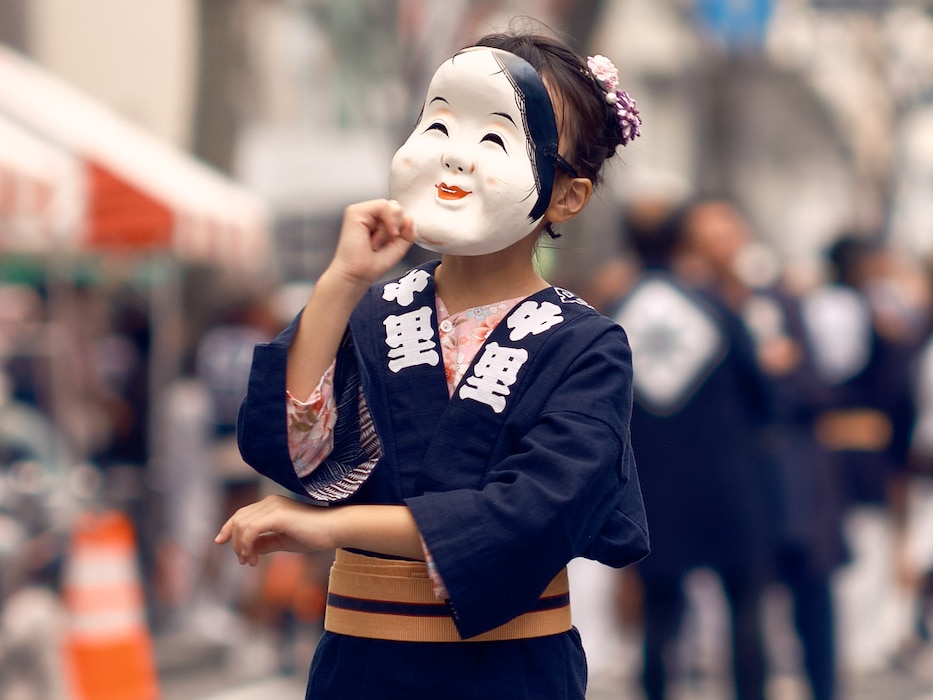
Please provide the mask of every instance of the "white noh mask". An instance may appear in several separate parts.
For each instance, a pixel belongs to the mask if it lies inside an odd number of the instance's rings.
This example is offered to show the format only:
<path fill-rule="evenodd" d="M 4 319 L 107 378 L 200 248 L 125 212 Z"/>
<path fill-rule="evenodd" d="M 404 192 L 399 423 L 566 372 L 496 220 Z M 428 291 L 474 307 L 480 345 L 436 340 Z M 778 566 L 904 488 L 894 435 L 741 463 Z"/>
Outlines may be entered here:
<path fill-rule="evenodd" d="M 550 98 L 538 73 L 524 60 L 506 51 L 476 46 L 452 57 L 437 70 L 430 84 L 421 116 L 412 134 L 396 153 L 391 163 L 390 192 L 414 221 L 416 244 L 429 250 L 458 255 L 483 255 L 503 250 L 530 234 L 539 225 L 550 202 L 557 155 L 557 130 Z"/>

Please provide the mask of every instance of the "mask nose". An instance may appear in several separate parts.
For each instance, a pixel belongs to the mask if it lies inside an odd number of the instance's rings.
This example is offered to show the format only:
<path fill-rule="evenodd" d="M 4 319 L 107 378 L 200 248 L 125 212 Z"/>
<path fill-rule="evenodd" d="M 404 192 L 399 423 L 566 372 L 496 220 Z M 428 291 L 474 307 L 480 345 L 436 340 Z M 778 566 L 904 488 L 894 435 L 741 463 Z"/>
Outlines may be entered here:
<path fill-rule="evenodd" d="M 442 158 L 442 164 L 445 169 L 452 172 L 473 174 L 475 168 L 475 163 L 465 158 L 460 157 L 454 154 L 445 154 Z"/>

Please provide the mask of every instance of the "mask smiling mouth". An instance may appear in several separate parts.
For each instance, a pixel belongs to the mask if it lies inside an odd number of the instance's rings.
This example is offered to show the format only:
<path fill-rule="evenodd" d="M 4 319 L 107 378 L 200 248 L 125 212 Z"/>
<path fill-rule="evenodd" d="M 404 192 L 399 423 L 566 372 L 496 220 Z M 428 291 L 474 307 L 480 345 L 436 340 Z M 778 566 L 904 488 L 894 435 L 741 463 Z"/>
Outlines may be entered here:
<path fill-rule="evenodd" d="M 456 186 L 448 186 L 446 183 L 442 182 L 440 184 L 436 185 L 438 197 L 443 200 L 460 200 L 472 193 Z"/>

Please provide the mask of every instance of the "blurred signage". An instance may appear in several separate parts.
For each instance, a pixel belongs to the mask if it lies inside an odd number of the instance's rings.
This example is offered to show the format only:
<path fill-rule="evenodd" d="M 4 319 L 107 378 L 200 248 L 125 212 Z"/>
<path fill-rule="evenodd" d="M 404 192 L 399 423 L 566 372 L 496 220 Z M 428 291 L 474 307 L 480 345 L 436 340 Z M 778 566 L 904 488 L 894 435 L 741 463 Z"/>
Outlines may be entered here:
<path fill-rule="evenodd" d="M 729 48 L 754 47 L 762 44 L 773 10 L 774 0 L 698 0 L 696 5 L 699 22 Z"/>

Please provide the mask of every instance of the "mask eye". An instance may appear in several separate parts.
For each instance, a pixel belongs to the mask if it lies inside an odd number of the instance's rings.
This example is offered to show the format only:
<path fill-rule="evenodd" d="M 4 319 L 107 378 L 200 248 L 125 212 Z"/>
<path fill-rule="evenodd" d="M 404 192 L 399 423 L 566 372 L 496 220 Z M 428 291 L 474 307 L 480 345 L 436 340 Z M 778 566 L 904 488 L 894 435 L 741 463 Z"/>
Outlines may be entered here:
<path fill-rule="evenodd" d="M 508 152 L 506 148 L 503 140 L 498 134 L 492 133 L 487 133 L 481 140 L 481 142 L 490 142 L 495 144 L 502 148 L 503 151 Z"/>
<path fill-rule="evenodd" d="M 433 122 L 425 131 L 425 133 L 430 132 L 428 131 L 436 130 L 442 133 L 446 136 L 450 136 L 447 127 L 443 123 L 439 122 Z"/>

